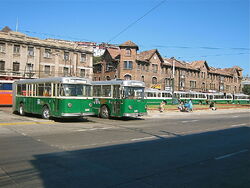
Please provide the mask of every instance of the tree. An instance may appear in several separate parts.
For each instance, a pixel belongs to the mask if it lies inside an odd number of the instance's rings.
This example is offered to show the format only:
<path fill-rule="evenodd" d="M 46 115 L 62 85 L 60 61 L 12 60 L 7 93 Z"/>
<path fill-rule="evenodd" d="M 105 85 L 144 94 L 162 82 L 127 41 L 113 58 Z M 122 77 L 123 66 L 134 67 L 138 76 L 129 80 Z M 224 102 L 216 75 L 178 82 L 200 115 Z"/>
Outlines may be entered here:
<path fill-rule="evenodd" d="M 93 64 L 95 64 L 101 61 L 102 60 L 102 56 L 93 56 Z"/>
<path fill-rule="evenodd" d="M 249 95 L 250 95 L 250 85 L 244 85 L 244 87 L 242 89 L 243 93 Z"/>

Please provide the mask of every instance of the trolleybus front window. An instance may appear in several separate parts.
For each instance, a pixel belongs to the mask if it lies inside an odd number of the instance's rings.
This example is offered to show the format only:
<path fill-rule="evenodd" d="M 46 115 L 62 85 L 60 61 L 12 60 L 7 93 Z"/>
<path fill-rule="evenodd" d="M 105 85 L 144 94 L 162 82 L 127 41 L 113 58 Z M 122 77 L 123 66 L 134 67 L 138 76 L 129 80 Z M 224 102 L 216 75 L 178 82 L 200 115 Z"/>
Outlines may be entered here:
<path fill-rule="evenodd" d="M 129 99 L 140 99 L 144 98 L 144 88 L 138 87 L 124 87 L 124 98 Z"/>
<path fill-rule="evenodd" d="M 74 84 L 64 84 L 62 85 L 61 96 L 78 96 L 87 97 L 91 96 L 91 87 L 90 85 Z"/>

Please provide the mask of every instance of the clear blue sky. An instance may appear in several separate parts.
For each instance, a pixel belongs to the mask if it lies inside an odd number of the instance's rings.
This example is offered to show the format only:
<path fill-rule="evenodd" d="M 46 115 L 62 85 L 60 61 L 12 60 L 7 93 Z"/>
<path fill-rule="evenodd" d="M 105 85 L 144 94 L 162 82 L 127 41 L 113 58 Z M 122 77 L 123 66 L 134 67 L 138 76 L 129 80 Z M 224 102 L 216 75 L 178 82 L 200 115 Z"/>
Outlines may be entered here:
<path fill-rule="evenodd" d="M 250 74 L 250 28 L 250 0 L 167 0 L 119 36 L 109 43 L 120 44 L 128 40 L 132 40 L 139 45 L 140 51 L 158 48 L 162 56 L 171 57 L 173 56 L 181 60 L 189 61 L 200 60 L 207 60 L 209 66 L 224 68 L 238 65 L 244 69 L 244 75 Z M 0 27 L 8 26 L 14 29 L 18 16 L 19 24 L 19 30 L 29 35 L 44 38 L 57 38 L 69 40 L 77 40 L 101 42 L 107 42 L 130 24 L 142 16 L 153 7 L 161 2 L 160 0 L 52 0 L 0 0 L 1 12 L 1 16 Z M 45 35 L 40 33 L 54 34 L 52 35 Z M 23 31 L 30 31 L 33 33 L 28 33 Z"/>

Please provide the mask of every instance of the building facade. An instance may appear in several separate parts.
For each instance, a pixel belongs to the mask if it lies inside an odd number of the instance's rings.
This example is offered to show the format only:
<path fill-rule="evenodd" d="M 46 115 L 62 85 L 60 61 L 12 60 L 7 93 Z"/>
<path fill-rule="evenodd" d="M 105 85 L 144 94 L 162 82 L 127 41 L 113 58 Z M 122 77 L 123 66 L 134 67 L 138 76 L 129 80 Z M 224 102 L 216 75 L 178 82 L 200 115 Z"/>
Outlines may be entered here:
<path fill-rule="evenodd" d="M 131 79 L 144 81 L 147 87 L 171 91 L 173 90 L 184 91 L 215 92 L 224 92 L 237 93 L 241 92 L 242 69 L 237 66 L 222 69 L 218 68 L 210 67 L 206 61 L 202 61 L 186 62 L 177 60 L 174 58 L 162 58 L 157 49 L 145 51 L 138 53 L 139 47 L 131 41 L 128 41 L 118 46 L 120 47 L 116 49 L 106 49 L 102 57 L 101 61 L 93 65 L 93 80 L 108 80 L 117 78 L 122 79 Z"/>
<path fill-rule="evenodd" d="M 11 30 L 7 27 L 6 27 L 0 31 L 0 79 L 10 79 L 33 78 L 39 78 L 61 76 L 73 76 L 84 77 L 92 79 L 93 71 L 93 54 L 91 48 L 85 48 L 80 46 L 73 42 L 60 40 L 51 39 L 47 39 L 43 40 L 37 38 L 31 37 L 19 32 L 15 32 Z"/>

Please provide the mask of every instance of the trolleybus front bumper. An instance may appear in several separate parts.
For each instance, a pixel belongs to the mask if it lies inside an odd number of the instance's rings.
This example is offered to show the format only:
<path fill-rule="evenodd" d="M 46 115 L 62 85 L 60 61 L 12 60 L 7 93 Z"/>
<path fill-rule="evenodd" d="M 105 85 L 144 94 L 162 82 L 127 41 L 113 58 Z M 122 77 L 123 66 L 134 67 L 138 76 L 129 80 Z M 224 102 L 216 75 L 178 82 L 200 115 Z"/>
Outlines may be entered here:
<path fill-rule="evenodd" d="M 62 113 L 61 116 L 64 117 L 77 117 L 86 116 L 95 115 L 95 113 L 93 112 L 86 112 L 84 113 Z"/>
<path fill-rule="evenodd" d="M 147 115 L 147 112 L 143 113 L 124 113 L 123 116 L 126 117 L 138 117 Z"/>

